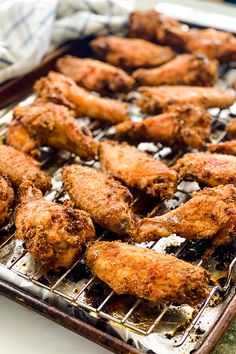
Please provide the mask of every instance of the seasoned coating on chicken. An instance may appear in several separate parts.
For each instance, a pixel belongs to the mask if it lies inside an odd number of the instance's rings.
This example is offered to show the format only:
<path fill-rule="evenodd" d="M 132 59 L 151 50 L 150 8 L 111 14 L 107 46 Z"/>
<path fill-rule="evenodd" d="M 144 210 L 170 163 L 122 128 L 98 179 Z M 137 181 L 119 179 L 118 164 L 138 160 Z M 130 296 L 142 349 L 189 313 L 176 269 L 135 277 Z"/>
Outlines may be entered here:
<path fill-rule="evenodd" d="M 169 22 L 167 22 L 160 25 L 157 29 L 157 38 L 160 43 L 168 45 L 175 48 L 196 54 L 204 55 L 212 59 L 216 59 L 222 62 L 236 61 L 236 38 L 233 34 L 226 32 L 210 28 L 206 29 L 189 29 L 187 30 L 179 23 L 174 24 Z"/>
<path fill-rule="evenodd" d="M 227 244 L 235 238 L 236 226 L 236 186 L 228 184 L 230 185 L 222 185 L 212 188 L 206 188 L 198 192 L 194 193 L 191 199 L 177 208 L 163 215 L 152 218 L 143 218 L 138 224 L 136 234 L 133 238 L 138 242 L 148 241 L 158 239 L 161 237 L 166 237 L 173 233 L 191 240 L 198 240 L 206 238 L 214 238 L 215 244 Z"/>
<path fill-rule="evenodd" d="M 82 245 L 95 237 L 95 230 L 91 219 L 87 213 L 78 209 L 74 209 L 72 206 L 48 201 L 44 199 L 41 191 L 34 187 L 31 182 L 26 181 L 19 188 L 19 197 L 20 201 L 15 212 L 16 238 L 23 240 L 29 253 L 37 260 L 42 262 L 48 268 L 55 269 L 61 267 L 70 267 L 82 249 Z"/>
<path fill-rule="evenodd" d="M 228 134 L 232 136 L 236 136 L 236 119 L 234 118 L 235 119 L 231 119 L 228 123 L 226 127 L 226 130 Z"/>
<path fill-rule="evenodd" d="M 172 59 L 175 55 L 171 48 L 157 45 L 142 39 L 136 39 L 124 38 L 113 36 L 107 36 L 105 37 L 100 37 L 95 39 L 90 42 L 90 45 L 93 51 L 102 59 L 113 65 L 125 68 L 133 69 L 141 67 L 155 67 L 167 62 Z"/>
<path fill-rule="evenodd" d="M 118 294 L 130 294 L 156 302 L 172 302 L 182 304 L 196 305 L 206 298 L 209 294 L 209 277 L 207 272 L 201 267 L 193 265 L 170 255 L 158 253 L 155 250 L 143 248 L 116 241 L 114 242 L 97 242 L 90 246 L 86 253 L 86 259 L 88 264 L 92 269 L 94 273 L 98 277 L 111 287 L 114 292 Z"/>
<path fill-rule="evenodd" d="M 97 97 L 84 89 L 76 85 L 76 83 L 71 79 L 61 74 L 54 72 L 50 72 L 47 77 L 43 77 L 36 82 L 34 87 L 39 97 L 43 97 L 57 103 L 62 104 L 76 111 L 79 116 L 86 116 L 95 119 L 107 122 L 107 123 L 116 124 L 129 119 L 128 112 L 127 114 L 128 107 L 127 103 L 122 102 L 118 100 Z"/>
<path fill-rule="evenodd" d="M 88 58 L 79 58 L 68 55 L 61 58 L 57 61 L 57 67 L 62 74 L 69 77 L 75 81 L 78 85 L 83 87 L 89 91 L 96 91 L 103 95 L 119 92 L 129 92 L 134 84 L 134 79 L 130 76 L 123 70 L 106 63 L 96 60 Z"/>
<path fill-rule="evenodd" d="M 235 140 L 220 142 L 222 143 L 213 144 L 209 145 L 208 150 L 212 153 L 218 153 L 222 154 L 235 155 L 236 157 L 236 139 L 233 139 Z"/>
<path fill-rule="evenodd" d="M 40 164 L 35 160 L 31 157 L 22 152 L 17 150 L 13 147 L 4 145 L 0 145 L 0 173 L 8 177 L 10 181 L 14 186 L 18 187 L 22 182 L 26 180 L 30 181 L 34 183 L 35 187 L 43 191 L 49 190 L 51 185 L 50 181 L 50 177 L 44 172 L 40 170 Z"/>
<path fill-rule="evenodd" d="M 182 54 L 184 55 L 179 55 L 175 58 L 167 63 L 157 68 L 149 69 L 139 69 L 134 72 L 132 76 L 136 80 L 137 84 L 142 85 L 152 86 L 169 85 L 184 85 L 207 86 L 213 86 L 217 79 L 218 73 L 218 65 L 216 60 L 209 60 L 208 58 L 191 54 Z"/>
<path fill-rule="evenodd" d="M 123 186 L 117 181 L 107 174 L 96 169 L 77 165 L 71 165 L 63 168 L 62 175 L 63 183 L 65 191 L 67 191 L 70 197 L 77 207 L 89 213 L 93 220 L 105 228 L 114 232 L 120 235 L 131 235 L 133 230 L 134 224 L 136 218 L 133 213 L 131 205 L 133 201 L 132 195 L 127 188 Z"/>
<path fill-rule="evenodd" d="M 211 130 L 211 116 L 205 109 L 199 106 L 195 106 L 190 104 L 179 106 L 171 106 L 166 109 L 164 113 L 156 116 L 146 118 L 146 119 L 140 122 L 133 122 L 131 121 L 123 122 L 115 126 L 116 134 L 120 140 L 125 140 L 134 143 L 138 143 L 146 141 L 150 141 L 156 143 L 160 142 L 165 145 L 183 144 L 195 148 L 199 149 L 203 147 L 205 142 L 208 138 Z"/>
<path fill-rule="evenodd" d="M 14 199 L 14 192 L 12 187 L 8 179 L 1 175 L 0 176 L 0 225 L 4 224 L 9 219 L 10 215 L 10 208 L 12 203 Z"/>
<path fill-rule="evenodd" d="M 149 41 L 156 42 L 157 38 L 156 34 L 158 26 L 162 24 L 167 22 L 173 25 L 178 24 L 177 20 L 172 19 L 161 13 L 151 9 L 152 10 L 140 11 L 135 11 L 130 14 L 129 19 L 129 37 L 137 38 L 141 38 Z"/>
<path fill-rule="evenodd" d="M 142 96 L 136 100 L 136 104 L 140 106 L 143 112 L 152 114 L 159 113 L 164 109 L 170 105 L 178 105 L 187 104 L 200 105 L 206 108 L 214 107 L 225 108 L 229 107 L 233 104 L 235 99 L 234 95 L 228 92 L 224 89 L 208 87 L 186 86 L 167 86 L 152 87 L 142 86 L 138 90 Z"/>
<path fill-rule="evenodd" d="M 161 161 L 156 159 L 150 155 L 137 149 L 136 147 L 131 146 L 126 143 L 119 144 L 113 141 L 105 141 L 101 143 L 99 150 L 99 156 L 101 164 L 103 170 L 111 173 L 114 177 L 119 179 L 127 185 L 146 192 L 154 197 L 167 198 L 171 198 L 175 192 L 178 178 L 177 173 L 173 171 Z"/>
<path fill-rule="evenodd" d="M 188 153 L 178 160 L 176 164 L 173 169 L 179 173 L 180 180 L 184 180 L 191 181 L 195 180 L 201 184 L 212 187 L 217 186 L 221 184 L 236 184 L 236 158 L 235 156 L 219 154 L 213 154 L 200 152 L 198 153 Z"/>
<path fill-rule="evenodd" d="M 44 99 L 39 99 L 24 107 L 18 106 L 13 111 L 13 119 L 9 127 L 6 137 L 6 143 L 21 151 L 28 153 L 34 153 L 35 149 L 41 146 L 47 146 L 67 150 L 77 155 L 86 160 L 94 158 L 97 151 L 98 143 L 93 138 L 88 128 L 84 127 L 79 127 L 74 118 L 74 114 L 66 107 L 49 102 Z M 33 140 L 35 144 L 30 144 Z M 29 139 L 26 138 L 28 133 Z"/>

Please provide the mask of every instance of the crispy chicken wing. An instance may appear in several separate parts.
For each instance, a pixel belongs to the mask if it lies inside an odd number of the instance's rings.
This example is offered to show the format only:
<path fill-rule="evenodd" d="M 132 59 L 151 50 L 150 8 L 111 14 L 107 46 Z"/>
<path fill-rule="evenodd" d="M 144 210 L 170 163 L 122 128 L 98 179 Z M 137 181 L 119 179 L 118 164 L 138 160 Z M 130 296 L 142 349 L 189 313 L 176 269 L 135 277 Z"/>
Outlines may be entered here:
<path fill-rule="evenodd" d="M 63 168 L 62 176 L 64 187 L 77 207 L 89 213 L 93 220 L 105 228 L 110 230 L 120 235 L 131 234 L 133 230 L 135 218 L 131 205 L 133 201 L 132 196 L 126 187 L 122 186 L 119 182 L 115 180 L 110 176 L 96 169 L 77 165 L 71 165 Z"/>
<path fill-rule="evenodd" d="M 111 173 L 115 177 L 119 179 L 129 186 L 145 191 L 152 196 L 164 198 L 171 198 L 175 191 L 178 177 L 177 174 L 162 162 L 154 158 L 150 155 L 137 149 L 136 147 L 131 146 L 126 143 L 119 144 L 113 141 L 106 141 L 101 143 L 99 151 L 99 155 L 102 169 Z"/>
<path fill-rule="evenodd" d="M 145 85 L 150 86 L 171 85 L 185 85 L 208 86 L 212 86 L 216 81 L 218 74 L 218 66 L 216 60 L 210 60 L 205 57 L 189 54 L 178 55 L 178 56 L 169 62 L 157 68 L 149 69 L 138 69 L 133 73 L 133 77 L 139 85 Z"/>
<path fill-rule="evenodd" d="M 0 175 L 0 225 L 4 224 L 9 218 L 10 210 L 11 205 L 14 199 L 14 192 L 8 179 Z"/>
<path fill-rule="evenodd" d="M 34 183 L 36 187 L 44 191 L 48 190 L 51 185 L 50 181 L 50 177 L 44 172 L 40 170 L 40 164 L 35 160 L 21 151 L 19 151 L 12 147 L 4 145 L 0 145 L 0 173 L 6 175 L 14 186 L 18 187 L 23 181 L 28 180 Z"/>
<path fill-rule="evenodd" d="M 110 123 L 116 124 L 129 118 L 127 111 L 129 109 L 127 104 L 118 100 L 97 97 L 84 89 L 76 85 L 73 80 L 61 74 L 54 72 L 50 72 L 47 77 L 42 78 L 37 81 L 34 87 L 38 95 L 53 101 L 57 103 L 62 104 L 76 111 L 81 116 L 87 116 L 93 119 L 96 119 Z"/>
<path fill-rule="evenodd" d="M 181 158 L 177 162 L 173 169 L 178 172 L 181 180 L 186 180 L 191 181 L 195 180 L 200 183 L 204 185 L 213 187 L 222 184 L 236 183 L 236 158 L 235 156 L 219 154 L 213 154 L 200 152 L 198 153 L 190 153 L 186 154 Z"/>
<path fill-rule="evenodd" d="M 15 213 L 15 221 L 16 229 L 15 236 L 24 241 L 27 249 L 35 259 L 41 261 L 49 268 L 54 269 L 60 267 L 70 267 L 82 249 L 82 245 L 95 236 L 95 230 L 91 219 L 87 213 L 81 210 L 75 209 L 68 205 L 46 201 L 43 197 L 41 191 L 36 188 L 29 182 L 24 182 L 19 189 L 19 193 L 20 203 L 17 207 Z"/>
<path fill-rule="evenodd" d="M 217 88 L 202 87 L 190 86 L 167 86 L 151 87 L 142 86 L 138 90 L 142 96 L 135 101 L 141 107 L 142 111 L 152 114 L 158 113 L 170 105 L 177 104 L 181 105 L 189 103 L 195 105 L 200 105 L 206 108 L 214 107 L 225 108 L 230 106 L 234 103 L 235 97 L 230 93 L 223 89 Z"/>
<path fill-rule="evenodd" d="M 61 58 L 57 61 L 57 67 L 62 74 L 69 77 L 75 81 L 78 85 L 83 87 L 89 91 L 96 91 L 103 95 L 118 92 L 129 92 L 133 86 L 134 82 L 133 78 L 124 71 L 118 68 L 106 63 L 97 60 L 86 58 L 77 58 L 69 55 Z"/>
<path fill-rule="evenodd" d="M 190 104 L 179 106 L 171 106 L 166 109 L 164 113 L 156 116 L 146 118 L 146 119 L 140 122 L 133 122 L 129 121 L 118 124 L 115 128 L 117 137 L 122 140 L 126 140 L 137 143 L 148 141 L 156 143 L 160 142 L 166 145 L 183 144 L 195 148 L 202 148 L 210 133 L 211 129 L 211 116 L 207 113 L 205 109 L 199 106 L 195 106 Z"/>
<path fill-rule="evenodd" d="M 236 118 L 232 119 L 228 122 L 228 123 L 226 127 L 226 130 L 229 135 L 236 136 Z"/>
<path fill-rule="evenodd" d="M 94 52 L 101 58 L 111 64 L 119 67 L 128 68 L 132 69 L 142 67 L 155 67 L 160 65 L 172 59 L 175 55 L 171 48 L 157 45 L 142 39 L 134 39 L 124 38 L 112 36 L 103 37 L 97 38 L 91 41 L 91 47 Z"/>
<path fill-rule="evenodd" d="M 194 193 L 191 199 L 177 208 L 163 215 L 152 218 L 145 218 L 141 220 L 137 226 L 136 236 L 134 236 L 135 240 L 138 242 L 148 241 L 157 239 L 161 237 L 166 237 L 173 233 L 191 240 L 198 240 L 204 238 L 215 238 L 215 244 L 225 244 L 229 242 L 235 237 L 236 227 L 236 188 L 232 185 L 221 185 L 213 188 L 206 188 L 198 192 Z"/>
<path fill-rule="evenodd" d="M 225 141 L 217 144 L 213 144 L 209 145 L 208 150 L 212 153 L 218 153 L 222 154 L 235 155 L 236 157 L 236 140 L 233 140 L 229 141 Z"/>
<path fill-rule="evenodd" d="M 44 99 L 39 99 L 24 107 L 19 106 L 14 109 L 13 114 L 13 118 L 6 136 L 6 143 L 25 153 L 30 153 L 40 146 L 48 146 L 60 149 L 65 149 L 80 156 L 84 159 L 93 159 L 97 151 L 98 143 L 92 137 L 90 132 L 87 128 L 78 126 L 71 111 L 67 108 L 61 105 L 57 105 Z M 34 140 L 35 144 L 31 144 Z M 29 138 L 26 137 L 28 133 Z"/>
<path fill-rule="evenodd" d="M 97 276 L 106 283 L 118 294 L 130 294 L 153 301 L 160 302 L 172 302 L 180 304 L 185 304 L 196 305 L 206 298 L 209 294 L 209 277 L 206 271 L 202 268 L 188 263 L 170 255 L 157 253 L 155 250 L 140 248 L 136 246 L 116 241 L 117 242 L 97 242 L 90 246 L 86 254 L 87 262 Z"/>

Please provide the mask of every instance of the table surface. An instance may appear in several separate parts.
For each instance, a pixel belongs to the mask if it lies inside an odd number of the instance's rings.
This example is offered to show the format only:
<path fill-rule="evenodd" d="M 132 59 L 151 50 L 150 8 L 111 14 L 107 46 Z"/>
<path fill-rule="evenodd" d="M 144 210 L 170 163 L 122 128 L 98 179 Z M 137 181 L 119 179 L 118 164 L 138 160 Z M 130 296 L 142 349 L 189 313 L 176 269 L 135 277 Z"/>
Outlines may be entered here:
<path fill-rule="evenodd" d="M 1 345 L 0 354 L 63 354 L 67 353 L 74 354 L 82 353 L 85 354 L 107 354 L 111 352 L 68 330 L 45 318 L 17 304 L 12 301 L 0 296 L 0 312 L 1 316 L 0 329 L 0 341 Z M 220 341 L 213 353 L 216 354 L 236 354 L 236 322 L 235 320 Z M 168 0 L 166 1 L 180 4 L 180 3 L 207 10 L 212 10 L 226 14 L 236 15 L 236 8 L 231 5 L 223 7 L 216 4 L 210 4 L 205 1 L 200 0 L 196 1 L 190 0 Z M 153 7 L 160 1 L 152 0 L 137 0 L 137 8 L 144 9 Z"/>

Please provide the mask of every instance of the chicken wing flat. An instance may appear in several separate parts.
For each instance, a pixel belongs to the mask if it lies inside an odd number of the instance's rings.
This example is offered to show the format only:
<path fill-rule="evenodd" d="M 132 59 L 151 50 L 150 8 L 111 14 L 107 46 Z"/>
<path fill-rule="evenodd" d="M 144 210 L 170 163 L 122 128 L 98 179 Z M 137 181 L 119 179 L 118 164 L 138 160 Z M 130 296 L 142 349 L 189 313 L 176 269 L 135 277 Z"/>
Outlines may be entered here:
<path fill-rule="evenodd" d="M 102 59 L 113 65 L 128 69 L 133 69 L 141 67 L 155 67 L 167 62 L 172 59 L 175 55 L 171 48 L 157 45 L 142 39 L 136 39 L 124 38 L 112 36 L 108 36 L 106 37 L 100 37 L 96 39 L 92 40 L 90 44 L 93 51 Z"/>
<path fill-rule="evenodd" d="M 103 95 L 119 92 L 129 92 L 134 84 L 134 79 L 130 76 L 124 71 L 118 68 L 106 63 L 97 60 L 86 58 L 77 58 L 69 55 L 61 58 L 57 61 L 57 67 L 62 74 L 69 77 L 75 81 L 78 85 L 83 87 L 89 91 L 96 91 Z"/>
<path fill-rule="evenodd" d="M 28 180 L 34 183 L 35 187 L 36 187 L 43 191 L 49 190 L 51 185 L 50 181 L 50 177 L 44 172 L 40 170 L 40 164 L 35 160 L 31 157 L 20 151 L 19 151 L 12 147 L 4 145 L 0 145 L 0 173 L 8 177 L 11 182 L 14 186 L 18 187 L 23 181 Z"/>
<path fill-rule="evenodd" d="M 120 235 L 131 235 L 133 228 L 135 219 L 131 205 L 133 201 L 132 196 L 126 187 L 122 186 L 119 182 L 115 180 L 110 176 L 96 169 L 77 165 L 71 165 L 63 168 L 62 176 L 64 187 L 77 207 L 89 213 L 93 220 L 105 228 L 114 232 Z"/>
<path fill-rule="evenodd" d="M 9 127 L 6 137 L 6 143 L 25 153 L 30 153 L 40 146 L 49 146 L 54 148 L 67 150 L 80 156 L 84 159 L 93 159 L 97 151 L 98 143 L 92 137 L 90 132 L 87 128 L 78 126 L 72 112 L 66 107 L 49 102 L 44 99 L 39 99 L 32 103 L 23 107 L 19 106 L 14 109 L 13 114 L 13 119 Z M 35 144 L 30 143 L 34 140 Z M 30 138 L 27 139 L 27 133 Z"/>
<path fill-rule="evenodd" d="M 235 98 L 234 95 L 228 92 L 224 89 L 216 88 L 203 87 L 191 86 L 167 86 L 152 87 L 142 86 L 138 90 L 142 96 L 136 100 L 136 104 L 140 106 L 143 112 L 151 114 L 160 113 L 164 109 L 170 105 L 176 104 L 178 105 L 187 104 L 200 105 L 206 108 L 214 107 L 225 108 L 231 106 L 234 102 Z"/>
<path fill-rule="evenodd" d="M 96 275 L 113 289 L 116 294 L 130 294 L 156 302 L 172 302 L 180 304 L 185 304 L 196 305 L 206 298 L 209 294 L 209 277 L 206 271 L 201 267 L 193 265 L 170 255 L 157 253 L 155 250 L 140 248 L 136 246 L 116 241 L 117 242 L 97 242 L 90 246 L 86 254 L 86 259 L 88 264 Z"/>
<path fill-rule="evenodd" d="M 138 143 L 146 141 L 150 141 L 156 143 L 160 142 L 162 144 L 171 146 L 179 143 L 195 148 L 199 149 L 203 147 L 205 142 L 208 138 L 211 130 L 211 117 L 203 107 L 187 104 L 180 106 L 171 106 L 166 109 L 164 113 L 156 116 L 146 118 L 146 119 L 140 122 L 135 122 L 129 121 L 121 123 L 115 126 L 116 134 L 119 139 L 131 142 Z"/>
<path fill-rule="evenodd" d="M 84 89 L 76 85 L 76 83 L 71 79 L 61 74 L 54 72 L 50 72 L 47 77 L 42 78 L 37 81 L 34 87 L 39 96 L 64 105 L 76 111 L 78 115 L 85 116 L 110 123 L 116 124 L 129 118 L 127 111 L 128 109 L 128 105 L 118 100 L 97 97 Z"/>
<path fill-rule="evenodd" d="M 208 86 L 213 86 L 217 79 L 218 73 L 218 65 L 216 60 L 210 60 L 205 57 L 191 54 L 182 54 L 184 55 L 179 55 L 175 58 L 167 63 L 157 68 L 149 69 L 138 69 L 133 73 L 133 77 L 139 85 L 155 86 L 166 85 L 185 85 Z"/>
<path fill-rule="evenodd" d="M 198 192 L 194 193 L 191 199 L 177 208 L 163 215 L 152 218 L 145 218 L 141 220 L 137 226 L 137 232 L 134 238 L 138 242 L 154 240 L 171 235 L 173 233 L 191 240 L 197 240 L 205 238 L 214 238 L 216 243 L 221 244 L 227 244 L 235 238 L 236 226 L 236 186 L 230 185 L 222 185 L 212 188 L 206 188 Z"/>
<path fill-rule="evenodd" d="M 61 204 L 47 201 L 43 198 L 41 191 L 36 188 L 29 182 L 24 182 L 19 189 L 19 193 L 20 203 L 17 207 L 15 212 L 16 238 L 23 240 L 29 253 L 37 260 L 41 261 L 48 268 L 54 269 L 61 267 L 70 267 L 82 249 L 82 245 L 95 236 L 95 230 L 91 219 L 86 212 L 73 208 L 65 204 Z"/>
<path fill-rule="evenodd" d="M 0 225 L 4 224 L 9 219 L 10 215 L 10 208 L 12 203 L 14 199 L 14 192 L 9 181 L 4 177 L 0 175 Z"/>
<path fill-rule="evenodd" d="M 217 144 L 213 144 L 209 145 L 208 150 L 212 153 L 218 153 L 222 154 L 235 155 L 236 157 L 236 141 L 235 139 L 230 141 L 225 141 Z"/>
<path fill-rule="evenodd" d="M 181 158 L 177 162 L 173 169 L 178 172 L 181 180 L 193 181 L 194 180 L 204 185 L 213 187 L 222 184 L 236 184 L 236 158 L 235 156 L 219 154 L 213 154 L 200 152 L 198 153 L 190 153 L 186 154 Z"/>
<path fill-rule="evenodd" d="M 193 53 L 198 54 L 204 55 L 212 59 L 216 59 L 223 62 L 235 61 L 236 57 L 236 38 L 233 34 L 226 32 L 221 31 L 214 29 L 191 29 L 187 30 L 179 23 L 174 23 L 167 22 L 160 25 L 157 29 L 157 38 L 160 43 L 166 44 L 178 49 Z"/>
<path fill-rule="evenodd" d="M 231 119 L 228 123 L 226 127 L 226 130 L 229 135 L 236 136 L 236 119 L 234 118 L 235 119 Z"/>
<path fill-rule="evenodd" d="M 106 141 L 101 143 L 99 151 L 99 155 L 102 169 L 111 173 L 114 177 L 119 179 L 129 186 L 134 187 L 156 197 L 167 198 L 172 198 L 173 194 L 175 193 L 178 177 L 176 172 L 172 170 L 162 162 L 154 158 L 148 154 L 139 150 L 135 147 L 131 146 L 126 143 L 119 144 L 113 141 Z"/>

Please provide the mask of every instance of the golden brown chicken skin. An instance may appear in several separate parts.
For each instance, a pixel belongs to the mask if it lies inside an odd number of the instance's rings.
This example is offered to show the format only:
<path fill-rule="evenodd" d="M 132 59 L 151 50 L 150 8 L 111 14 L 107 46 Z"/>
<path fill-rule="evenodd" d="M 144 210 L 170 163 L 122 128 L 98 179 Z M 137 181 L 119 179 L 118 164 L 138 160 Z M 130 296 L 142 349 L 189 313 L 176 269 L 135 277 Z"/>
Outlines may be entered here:
<path fill-rule="evenodd" d="M 113 65 L 124 68 L 128 69 L 133 69 L 141 67 L 155 67 L 167 62 L 172 59 L 175 55 L 171 48 L 157 45 L 142 39 L 136 39 L 124 38 L 111 36 L 97 38 L 91 41 L 90 45 L 93 51 L 102 59 Z"/>
<path fill-rule="evenodd" d="M 222 143 L 213 144 L 209 145 L 208 150 L 212 153 L 218 153 L 222 154 L 235 155 L 236 157 L 236 140 L 234 139 L 235 140 L 220 142 Z"/>
<path fill-rule="evenodd" d="M 155 86 L 166 85 L 184 85 L 207 86 L 212 86 L 216 81 L 218 74 L 218 66 L 216 60 L 210 60 L 205 57 L 189 54 L 178 55 L 178 56 L 169 62 L 157 68 L 149 69 L 139 69 L 134 72 L 132 76 L 139 85 Z"/>
<path fill-rule="evenodd" d="M 236 119 L 234 118 L 235 119 L 231 119 L 228 123 L 226 127 L 226 130 L 228 134 L 232 136 L 236 136 Z"/>
<path fill-rule="evenodd" d="M 146 118 L 146 119 L 140 122 L 134 122 L 128 121 L 116 125 L 115 129 L 117 137 L 121 140 L 126 140 L 132 143 L 138 143 L 146 141 L 150 141 L 156 143 L 160 142 L 165 145 L 183 144 L 198 149 L 202 148 L 209 136 L 211 129 L 211 117 L 203 107 L 187 104 L 180 106 L 171 106 L 166 109 L 164 113 L 156 116 Z"/>
<path fill-rule="evenodd" d="M 198 153 L 190 153 L 186 154 L 181 158 L 177 162 L 173 169 L 178 172 L 180 180 L 184 180 L 191 181 L 195 180 L 201 184 L 212 187 L 217 186 L 221 184 L 236 184 L 236 158 L 235 156 L 219 154 L 213 154 L 200 152 Z"/>
<path fill-rule="evenodd" d="M 0 225 L 4 224 L 5 222 L 9 220 L 10 214 L 10 208 L 13 202 L 14 198 L 14 192 L 12 187 L 8 179 L 0 175 Z"/>
<path fill-rule="evenodd" d="M 87 213 L 81 210 L 75 209 L 68 205 L 51 202 L 44 199 L 40 190 L 36 188 L 29 182 L 24 182 L 19 189 L 19 197 L 20 201 L 15 212 L 16 238 L 24 241 L 28 251 L 36 260 L 40 261 L 48 268 L 54 269 L 61 267 L 70 267 L 82 249 L 82 245 L 95 237 L 95 230 L 91 219 Z"/>
<path fill-rule="evenodd" d="M 172 302 L 182 304 L 196 305 L 206 298 L 209 294 L 209 277 L 206 271 L 202 268 L 188 263 L 170 255 L 157 253 L 155 250 L 140 248 L 136 246 L 115 241 L 117 242 L 97 242 L 90 246 L 86 254 L 86 259 L 88 264 L 92 269 L 94 273 L 98 277 L 111 287 L 114 292 L 118 294 L 131 294 L 146 299 L 157 302 Z"/>
<path fill-rule="evenodd" d="M 177 208 L 163 215 L 152 218 L 145 218 L 140 221 L 137 226 L 137 231 L 134 237 L 137 242 L 149 241 L 158 239 L 161 237 L 167 237 L 173 233 L 191 240 L 197 240 L 207 238 L 214 238 L 214 242 L 217 244 L 227 244 L 235 238 L 236 226 L 236 190 L 235 185 L 222 185 L 212 188 L 206 188 L 198 192 L 194 193 L 191 199 Z"/>
<path fill-rule="evenodd" d="M 136 100 L 136 104 L 140 106 L 142 111 L 151 114 L 160 113 L 164 109 L 170 105 L 178 104 L 176 105 L 189 104 L 198 105 L 202 106 L 206 108 L 217 107 L 222 108 L 226 108 L 232 105 L 235 99 L 234 95 L 228 92 L 224 89 L 216 88 L 205 87 L 189 86 L 173 86 L 168 85 L 164 86 L 154 87 L 142 86 L 138 90 L 142 96 Z"/>
<path fill-rule="evenodd" d="M 111 173 L 114 177 L 119 179 L 127 185 L 146 192 L 154 197 L 167 198 L 171 198 L 175 192 L 178 177 L 176 172 L 172 170 L 162 162 L 154 158 L 150 155 L 137 149 L 136 147 L 131 146 L 126 143 L 119 144 L 113 141 L 106 141 L 101 143 L 99 151 L 99 156 L 101 164 L 103 170 Z"/>
<path fill-rule="evenodd" d="M 75 81 L 78 85 L 83 87 L 89 91 L 96 91 L 103 95 L 119 92 L 129 92 L 134 84 L 134 79 L 130 76 L 123 70 L 106 63 L 97 60 L 86 58 L 79 58 L 68 55 L 59 59 L 57 62 L 57 67 L 62 74 L 69 77 Z"/>
<path fill-rule="evenodd" d="M 44 99 L 39 99 L 24 107 L 18 106 L 13 111 L 13 119 L 9 127 L 6 137 L 6 143 L 21 151 L 28 153 L 34 153 L 36 148 L 43 146 L 47 146 L 67 150 L 77 155 L 86 160 L 94 158 L 97 150 L 98 144 L 92 137 L 90 131 L 84 127 L 79 127 L 74 118 L 74 114 L 66 107 L 49 102 Z M 29 138 L 26 137 L 28 133 Z"/>
<path fill-rule="evenodd" d="M 71 199 L 77 207 L 89 213 L 93 220 L 105 228 L 114 232 L 120 235 L 131 235 L 133 230 L 135 218 L 131 205 L 133 201 L 132 196 L 126 187 L 122 186 L 118 181 L 114 180 L 111 176 L 96 169 L 77 165 L 63 167 L 62 177 L 65 191 L 67 191 Z"/>
<path fill-rule="evenodd" d="M 35 160 L 31 157 L 22 152 L 17 150 L 13 147 L 4 145 L 0 145 L 0 173 L 8 177 L 13 186 L 18 187 L 23 181 L 27 180 L 33 182 L 37 188 L 43 191 L 49 190 L 51 185 L 50 181 L 50 177 L 44 172 L 40 170 L 40 164 Z"/>
<path fill-rule="evenodd" d="M 116 124 L 122 121 L 130 119 L 127 112 L 128 108 L 127 104 L 118 100 L 97 97 L 76 84 L 73 80 L 61 74 L 54 72 L 50 72 L 47 77 L 43 77 L 36 82 L 34 87 L 38 96 L 48 99 L 56 103 L 64 105 L 76 111 L 79 116 L 85 116 L 112 124 Z"/>

